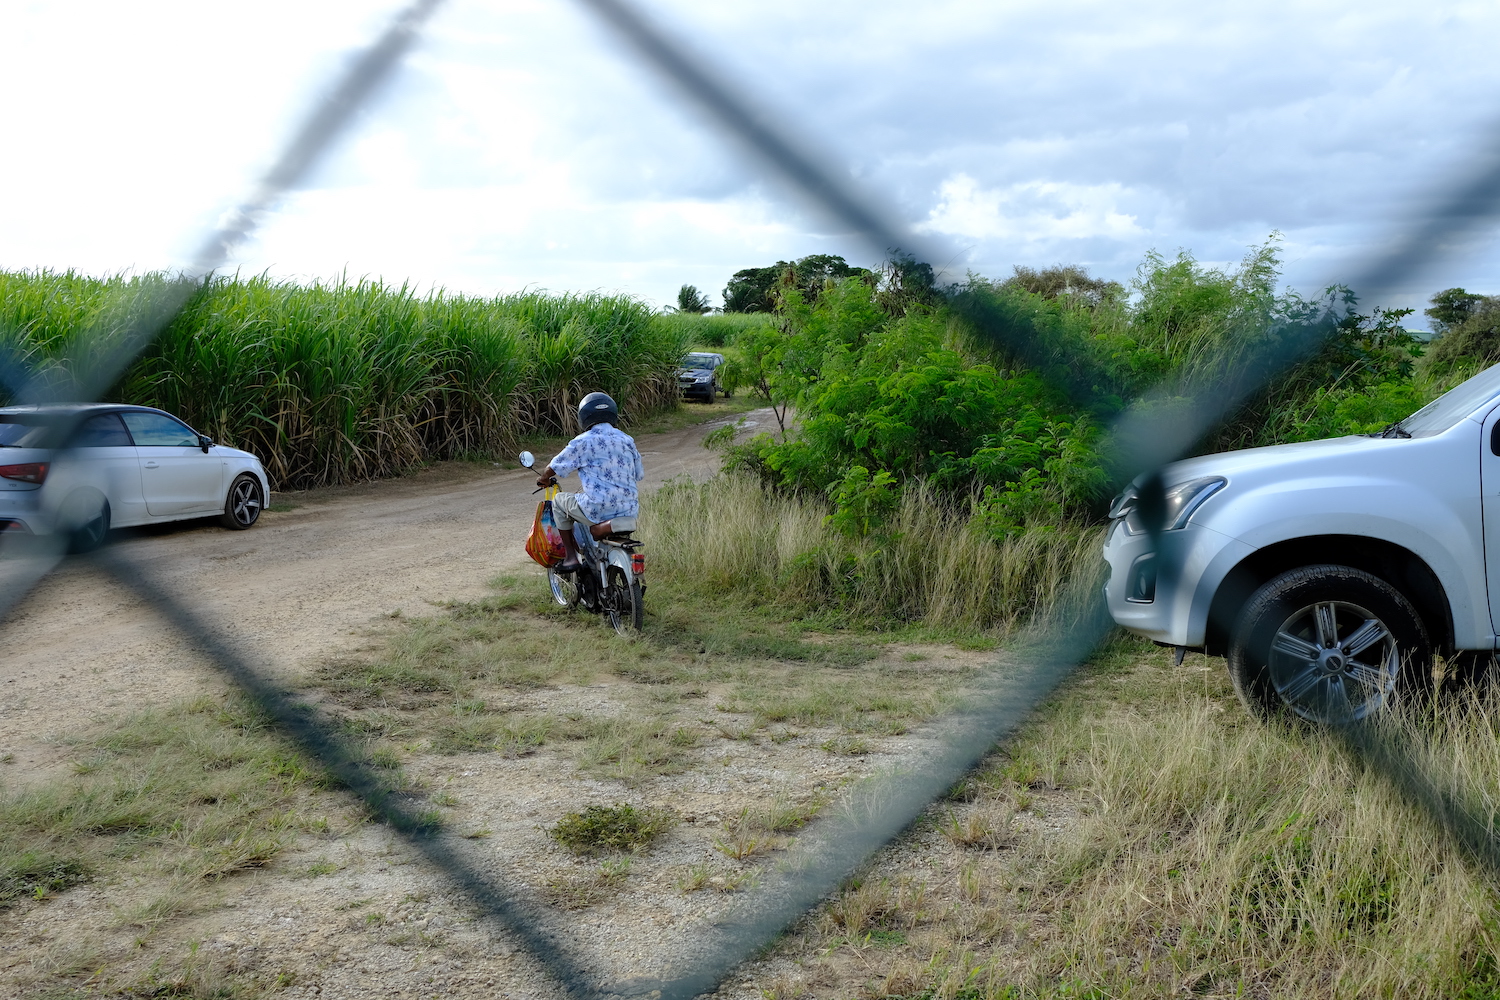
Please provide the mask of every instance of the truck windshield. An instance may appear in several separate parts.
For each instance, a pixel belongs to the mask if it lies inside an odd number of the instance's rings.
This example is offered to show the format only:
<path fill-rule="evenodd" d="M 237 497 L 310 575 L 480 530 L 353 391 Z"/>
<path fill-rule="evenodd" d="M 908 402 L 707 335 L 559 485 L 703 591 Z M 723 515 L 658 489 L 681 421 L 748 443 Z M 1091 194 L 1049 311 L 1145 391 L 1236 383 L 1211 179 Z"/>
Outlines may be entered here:
<path fill-rule="evenodd" d="M 1500 394 L 1500 365 L 1495 365 L 1470 378 L 1399 423 L 1397 427 L 1414 437 L 1432 436 L 1444 432 L 1472 414 L 1484 403 Z"/>

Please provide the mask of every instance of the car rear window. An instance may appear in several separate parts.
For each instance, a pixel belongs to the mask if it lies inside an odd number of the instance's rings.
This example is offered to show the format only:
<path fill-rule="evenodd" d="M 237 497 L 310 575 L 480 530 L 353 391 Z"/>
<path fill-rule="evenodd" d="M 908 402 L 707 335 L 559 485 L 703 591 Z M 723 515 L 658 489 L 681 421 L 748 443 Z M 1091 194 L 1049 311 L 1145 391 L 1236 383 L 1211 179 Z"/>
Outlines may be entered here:
<path fill-rule="evenodd" d="M 0 447 L 27 448 L 50 447 L 52 443 L 48 439 L 54 426 L 54 420 L 35 414 L 0 414 Z"/>
<path fill-rule="evenodd" d="M 139 411 L 129 411 L 121 415 L 137 446 L 180 447 L 199 447 L 200 443 L 195 432 L 176 419 L 165 414 Z"/>
<path fill-rule="evenodd" d="M 132 440 L 119 416 L 114 413 L 103 413 L 89 417 L 80 424 L 70 441 L 71 447 L 106 447 L 131 446 Z"/>

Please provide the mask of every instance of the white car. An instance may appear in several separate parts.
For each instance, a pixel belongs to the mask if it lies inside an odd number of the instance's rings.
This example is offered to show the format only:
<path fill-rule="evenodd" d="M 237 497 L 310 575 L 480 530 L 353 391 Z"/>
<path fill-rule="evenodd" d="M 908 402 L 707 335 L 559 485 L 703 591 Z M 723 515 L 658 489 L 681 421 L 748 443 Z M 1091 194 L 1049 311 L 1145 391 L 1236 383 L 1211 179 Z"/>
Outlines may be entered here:
<path fill-rule="evenodd" d="M 68 532 L 73 550 L 86 550 L 101 544 L 110 528 L 217 515 L 226 527 L 245 530 L 255 524 L 269 494 L 269 483 L 259 459 L 247 452 L 219 445 L 166 412 L 146 407 L 111 404 L 70 405 L 0 407 L 0 529 L 38 535 Z"/>
<path fill-rule="evenodd" d="M 1231 677 L 1244 703 L 1265 714 L 1288 711 L 1309 720 L 1334 723 L 1367 717 L 1404 689 L 1417 694 L 1432 683 L 1432 655 L 1496 650 L 1500 619 L 1500 365 L 1482 372 L 1383 433 L 1237 451 L 1177 462 L 1162 471 L 1166 495 L 1164 526 L 1153 538 L 1141 510 L 1139 481 L 1114 501 L 1104 555 L 1111 572 L 1104 593 L 1116 623 L 1162 644 L 1227 656 Z"/>

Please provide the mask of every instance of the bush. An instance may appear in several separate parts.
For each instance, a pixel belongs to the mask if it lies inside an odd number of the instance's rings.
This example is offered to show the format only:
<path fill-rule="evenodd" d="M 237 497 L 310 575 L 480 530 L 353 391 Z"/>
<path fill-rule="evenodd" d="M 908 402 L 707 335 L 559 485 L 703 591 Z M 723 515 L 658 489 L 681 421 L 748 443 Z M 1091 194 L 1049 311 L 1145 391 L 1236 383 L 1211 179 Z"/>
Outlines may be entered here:
<path fill-rule="evenodd" d="M 575 854 L 592 854 L 601 851 L 619 851 L 638 852 L 645 849 L 672 826 L 674 821 L 670 811 L 659 809 L 638 809 L 628 804 L 620 803 L 610 807 L 590 806 L 581 811 L 566 814 L 549 833 L 552 838 Z"/>
<path fill-rule="evenodd" d="M 991 537 L 970 512 L 916 481 L 893 493 L 888 486 L 850 484 L 884 519 L 877 525 L 872 516 L 867 532 L 858 521 L 858 504 L 842 509 L 851 531 L 828 519 L 840 510 L 818 493 L 793 494 L 741 473 L 729 473 L 700 485 L 681 481 L 667 484 L 650 499 L 642 534 L 664 579 L 693 582 L 710 594 L 734 593 L 737 601 L 781 607 L 803 615 L 835 613 L 842 622 L 861 619 L 878 627 L 910 623 L 945 629 L 1011 630 L 1022 626 L 1034 616 L 1054 612 L 1076 615 L 1096 606 L 1102 570 L 1100 529 L 1075 525 L 1023 529 Z"/>

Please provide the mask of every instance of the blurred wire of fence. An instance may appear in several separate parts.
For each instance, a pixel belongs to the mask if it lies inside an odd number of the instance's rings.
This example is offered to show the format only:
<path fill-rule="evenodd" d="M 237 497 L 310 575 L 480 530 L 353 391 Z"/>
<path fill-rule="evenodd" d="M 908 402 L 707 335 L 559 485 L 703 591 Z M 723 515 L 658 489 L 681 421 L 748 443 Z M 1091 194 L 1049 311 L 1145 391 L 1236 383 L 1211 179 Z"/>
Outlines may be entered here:
<path fill-rule="evenodd" d="M 1045 625 L 1010 655 L 1012 666 L 991 676 L 972 709 L 938 726 L 943 748 L 914 769 L 861 786 L 841 814 L 823 821 L 785 867 L 716 927 L 687 964 L 657 982 L 613 986 L 598 981 L 578 946 L 543 930 L 539 905 L 475 868 L 311 712 L 298 705 L 193 609 L 193 601 L 113 549 L 90 558 L 146 600 L 160 616 L 205 654 L 338 783 L 506 929 L 569 995 L 583 997 L 658 992 L 662 998 L 686 998 L 714 990 L 738 964 L 757 953 L 901 832 L 1063 682 L 1112 626 L 1102 610 Z M 387 82 L 441 0 L 415 0 L 314 106 L 268 174 L 219 229 L 205 238 L 193 263 L 178 278 L 134 303 L 130 330 L 80 339 L 71 382 L 45 378 L 11 360 L 0 364 L 0 378 L 26 403 L 96 399 L 175 315 L 204 276 L 223 264 L 285 191 L 295 186 L 344 131 L 355 111 Z M 832 166 L 835 158 L 754 103 L 750 89 L 715 73 L 622 0 L 579 0 L 615 30 L 644 63 L 663 76 L 793 191 L 878 254 L 906 253 L 931 262 L 942 255 L 918 239 L 880 199 Z M 1313 324 L 1287 331 L 1268 349 L 1230 373 L 1227 358 L 1214 377 L 1189 387 L 1190 408 L 1165 416 L 1146 401 L 1124 412 L 1114 434 L 1122 465 L 1140 472 L 1143 510 L 1160 509 L 1161 467 L 1184 455 L 1252 391 L 1316 348 L 1332 327 Z M 1437 194 L 1428 210 L 1355 270 L 1354 286 L 1379 290 L 1430 264 L 1454 238 L 1488 223 L 1500 207 L 1500 145 L 1476 152 L 1470 174 Z M 1356 724 L 1343 730 L 1347 744 L 1479 860 L 1500 875 L 1500 849 L 1484 817 L 1424 775 L 1417 756 L 1376 725 Z M 62 560 L 67 539 L 57 535 L 0 564 L 0 615 L 8 611 Z M 1024 359 L 1029 345 L 1019 332 L 976 311 L 966 319 Z"/>

